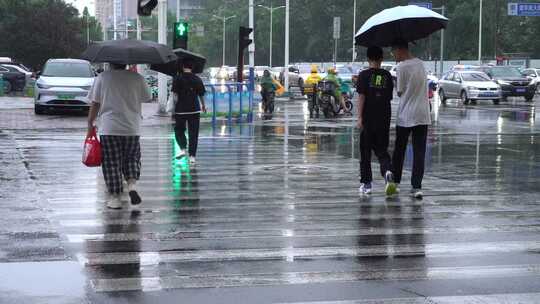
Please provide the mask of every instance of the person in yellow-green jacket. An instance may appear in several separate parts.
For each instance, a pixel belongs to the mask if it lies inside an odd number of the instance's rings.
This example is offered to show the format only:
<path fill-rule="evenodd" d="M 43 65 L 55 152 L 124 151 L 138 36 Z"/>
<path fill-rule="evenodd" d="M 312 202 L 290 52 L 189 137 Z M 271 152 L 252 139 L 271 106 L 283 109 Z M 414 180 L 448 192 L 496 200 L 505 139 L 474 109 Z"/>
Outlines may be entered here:
<path fill-rule="evenodd" d="M 319 118 L 319 110 L 316 91 L 317 85 L 322 79 L 321 75 L 319 73 L 317 65 L 312 65 L 310 74 L 307 78 L 304 83 L 303 92 L 307 95 L 308 99 L 308 106 L 310 113 L 310 118 L 313 118 L 313 113 L 316 112 L 316 118 Z"/>
<path fill-rule="evenodd" d="M 334 93 L 336 99 L 340 102 L 341 108 L 345 111 L 347 111 L 347 108 L 343 99 L 341 92 L 341 82 L 337 75 L 336 69 L 332 67 L 328 69 L 328 73 L 326 77 L 323 79 L 325 80 L 333 82 L 336 86 L 336 90 Z"/>
<path fill-rule="evenodd" d="M 259 82 L 261 87 L 261 94 L 263 102 L 263 108 L 265 113 L 269 112 L 272 113 L 273 111 L 273 104 L 269 103 L 271 98 L 271 94 L 275 94 L 275 93 L 278 88 L 276 84 L 269 71 L 270 70 L 265 70 L 263 74 L 263 77 L 261 77 Z"/>

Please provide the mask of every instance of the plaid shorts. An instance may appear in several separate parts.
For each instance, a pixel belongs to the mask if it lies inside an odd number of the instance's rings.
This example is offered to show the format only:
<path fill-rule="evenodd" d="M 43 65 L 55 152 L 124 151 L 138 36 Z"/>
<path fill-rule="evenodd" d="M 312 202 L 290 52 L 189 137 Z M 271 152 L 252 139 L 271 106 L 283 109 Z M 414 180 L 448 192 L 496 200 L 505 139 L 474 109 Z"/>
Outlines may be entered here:
<path fill-rule="evenodd" d="M 140 176 L 141 162 L 141 156 L 139 136 L 123 136 L 101 135 L 100 139 L 102 147 L 102 169 L 105 182 L 108 190 L 110 194 L 120 194 L 123 190 L 123 177 L 126 181 L 132 179 L 138 180 Z"/>

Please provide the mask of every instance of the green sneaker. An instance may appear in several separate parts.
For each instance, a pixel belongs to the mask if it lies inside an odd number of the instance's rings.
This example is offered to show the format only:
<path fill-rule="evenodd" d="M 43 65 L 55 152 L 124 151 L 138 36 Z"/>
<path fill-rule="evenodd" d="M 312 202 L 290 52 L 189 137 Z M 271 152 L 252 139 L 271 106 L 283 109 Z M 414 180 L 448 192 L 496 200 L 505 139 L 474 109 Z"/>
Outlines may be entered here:
<path fill-rule="evenodd" d="M 398 193 L 397 186 L 394 182 L 393 175 L 393 173 L 389 171 L 387 171 L 385 175 L 385 180 L 386 184 L 385 188 L 385 192 L 387 196 L 393 196 L 397 194 Z"/>

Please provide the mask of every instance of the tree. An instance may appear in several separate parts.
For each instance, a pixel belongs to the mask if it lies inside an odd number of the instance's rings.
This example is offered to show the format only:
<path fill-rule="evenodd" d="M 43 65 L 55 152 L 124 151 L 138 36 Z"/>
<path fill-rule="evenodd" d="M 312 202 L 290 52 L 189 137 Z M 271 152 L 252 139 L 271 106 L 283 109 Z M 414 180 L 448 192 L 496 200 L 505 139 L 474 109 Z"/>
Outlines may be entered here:
<path fill-rule="evenodd" d="M 87 7 L 85 7 L 83 11 L 82 17 L 81 21 L 83 22 L 83 37 L 85 37 L 85 41 L 89 40 L 90 42 L 95 41 L 103 41 L 103 34 L 101 25 L 95 17 L 90 15 Z"/>
<path fill-rule="evenodd" d="M 35 69 L 40 69 L 47 59 L 69 57 L 78 58 L 84 49 L 82 34 L 82 28 L 78 12 L 74 7 L 61 0 L 0 0 L 0 32 L 4 34 L 0 42 L 0 54 L 11 57 L 30 66 Z"/>

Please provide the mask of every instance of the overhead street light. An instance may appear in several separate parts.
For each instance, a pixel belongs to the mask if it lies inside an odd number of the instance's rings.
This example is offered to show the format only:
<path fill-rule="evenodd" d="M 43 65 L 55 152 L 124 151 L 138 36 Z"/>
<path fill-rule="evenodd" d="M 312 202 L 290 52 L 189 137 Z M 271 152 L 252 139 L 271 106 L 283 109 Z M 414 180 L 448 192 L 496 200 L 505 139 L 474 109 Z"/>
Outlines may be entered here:
<path fill-rule="evenodd" d="M 269 66 L 272 67 L 272 49 L 273 29 L 273 12 L 276 10 L 281 9 L 286 7 L 284 6 L 273 7 L 272 5 L 269 7 L 262 5 L 257 5 L 257 6 L 268 10 L 270 13 L 270 29 L 269 48 Z"/>
<path fill-rule="evenodd" d="M 225 52 L 226 38 L 225 34 L 226 22 L 228 20 L 236 17 L 236 15 L 225 17 L 214 15 L 212 17 L 217 19 L 222 20 L 223 24 L 223 42 L 222 49 L 223 47 L 223 52 L 222 57 L 223 55 L 222 62 L 222 66 L 226 65 L 225 64 Z"/>

